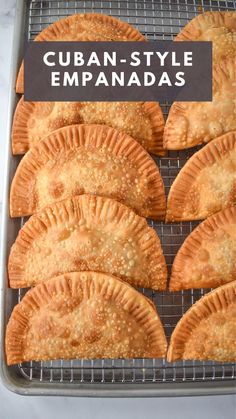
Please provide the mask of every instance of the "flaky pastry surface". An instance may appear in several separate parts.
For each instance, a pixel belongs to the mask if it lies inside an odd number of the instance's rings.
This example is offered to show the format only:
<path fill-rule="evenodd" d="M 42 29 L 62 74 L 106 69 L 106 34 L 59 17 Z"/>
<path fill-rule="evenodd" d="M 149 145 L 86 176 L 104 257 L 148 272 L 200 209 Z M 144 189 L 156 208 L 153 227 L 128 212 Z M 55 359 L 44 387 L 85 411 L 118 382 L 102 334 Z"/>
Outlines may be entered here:
<path fill-rule="evenodd" d="M 172 334 L 167 356 L 168 361 L 175 361 L 179 359 L 190 360 L 208 360 L 224 362 L 234 362 L 236 359 L 236 330 L 235 326 L 236 322 L 236 280 L 228 284 L 224 285 L 205 295 L 190 308 L 184 315 L 178 323 Z"/>
<path fill-rule="evenodd" d="M 232 206 L 236 204 L 236 133 L 232 132 L 215 139 L 193 155 L 180 171 L 173 183 L 170 190 L 167 203 L 167 221 L 183 221 L 203 219 L 225 208 Z"/>
<path fill-rule="evenodd" d="M 236 207 L 229 207 L 217 213 L 203 221 L 186 239 L 176 255 L 172 268 L 170 283 L 169 287 L 171 291 L 175 291 L 183 289 L 200 288 L 214 288 L 236 279 Z"/>
<path fill-rule="evenodd" d="M 6 351 L 7 361 L 9 365 L 32 360 L 72 359 L 79 358 L 91 359 L 100 358 L 161 358 L 165 356 L 167 346 L 165 334 L 161 322 L 153 304 L 148 299 L 128 285 L 114 277 L 99 273 L 91 272 L 76 272 L 56 277 L 38 285 L 27 293 L 20 303 L 14 308 L 7 326 L 6 335 Z"/>
<path fill-rule="evenodd" d="M 11 249 L 8 266 L 10 287 L 16 288 L 32 286 L 40 282 L 63 273 L 75 271 L 97 271 L 112 274 L 135 286 L 157 289 L 166 289 L 167 269 L 159 239 L 154 229 L 150 228 L 145 219 L 137 215 L 127 207 L 114 200 L 93 195 L 81 195 L 52 204 L 30 218 L 19 232 L 18 236 Z"/>

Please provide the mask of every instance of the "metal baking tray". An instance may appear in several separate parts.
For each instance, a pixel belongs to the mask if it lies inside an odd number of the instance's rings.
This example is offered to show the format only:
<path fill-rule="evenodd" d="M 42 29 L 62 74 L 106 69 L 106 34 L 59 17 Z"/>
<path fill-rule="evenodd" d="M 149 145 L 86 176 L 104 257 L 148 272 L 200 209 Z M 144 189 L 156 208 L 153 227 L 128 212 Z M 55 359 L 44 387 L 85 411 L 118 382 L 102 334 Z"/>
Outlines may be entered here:
<path fill-rule="evenodd" d="M 9 93 L 9 105 L 6 138 L 8 145 L 8 152 L 6 156 L 5 180 L 1 250 L 1 358 L 0 375 L 5 385 L 11 390 L 24 395 L 52 395 L 128 397 L 227 394 L 235 391 L 235 372 L 233 364 L 227 363 L 184 361 L 169 363 L 165 360 L 149 359 L 117 360 L 82 360 L 39 362 L 31 362 L 11 367 L 6 366 L 4 352 L 4 340 L 5 326 L 13 307 L 22 297 L 22 291 L 8 289 L 6 267 L 9 250 L 24 220 L 10 219 L 8 206 L 9 186 L 20 158 L 11 155 L 10 134 L 13 114 L 18 99 L 14 89 L 16 74 L 22 57 L 23 45 L 28 39 L 32 40 L 44 27 L 60 18 L 76 13 L 97 12 L 115 16 L 131 23 L 151 40 L 171 40 L 187 22 L 199 13 L 209 10 L 235 10 L 235 1 L 160 0 L 102 1 L 34 1 L 26 1 L 18 0 L 15 21 L 15 28 L 11 72 L 11 89 Z M 175 293 L 141 290 L 154 301 L 160 314 L 168 340 L 176 324 L 186 310 L 208 290 L 191 290 Z M 169 271 L 176 253 L 184 240 L 198 223 L 194 222 L 170 224 L 149 222 L 157 231 L 161 240 Z M 188 151 L 170 152 L 165 157 L 155 158 L 164 180 L 167 195 L 173 180 L 186 161 L 196 150 L 192 149 Z M 162 105 L 165 116 L 168 114 L 169 104 Z"/>

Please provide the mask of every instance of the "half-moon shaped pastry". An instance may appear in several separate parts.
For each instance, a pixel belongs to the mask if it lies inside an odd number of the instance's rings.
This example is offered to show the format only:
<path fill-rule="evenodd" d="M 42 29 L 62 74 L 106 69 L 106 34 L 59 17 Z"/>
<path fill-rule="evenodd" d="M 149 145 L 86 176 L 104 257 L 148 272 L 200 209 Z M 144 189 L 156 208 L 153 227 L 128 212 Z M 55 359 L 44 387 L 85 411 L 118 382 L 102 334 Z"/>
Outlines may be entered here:
<path fill-rule="evenodd" d="M 169 194 L 167 204 L 167 221 L 179 221 L 198 220 L 203 219 L 219 211 L 236 203 L 236 132 L 232 132 L 217 138 L 197 152 L 190 158 L 181 170 L 172 185 Z"/>
<path fill-rule="evenodd" d="M 184 289 L 197 288 L 214 288 L 236 279 L 236 207 L 230 207 L 210 217 L 199 225 L 186 239 L 177 254 L 172 267 L 172 271 L 169 288 L 172 292 Z"/>
<path fill-rule="evenodd" d="M 103 358 L 164 358 L 166 353 L 167 345 L 165 334 L 159 317 L 152 302 L 130 286 L 112 276 L 93 272 L 75 272 L 50 279 L 30 290 L 12 312 L 6 331 L 6 353 L 8 365 L 33 360 L 73 359 L 80 358 L 90 359 Z"/>
<path fill-rule="evenodd" d="M 188 310 L 177 324 L 172 334 L 167 357 L 169 362 L 175 361 L 180 359 L 187 360 L 209 360 L 223 362 L 236 362 L 236 281 L 224 285 L 205 295 Z"/>
<path fill-rule="evenodd" d="M 165 127 L 163 140 L 165 149 L 172 150 L 177 150 L 189 148 L 199 144 L 206 143 L 217 137 L 236 129 L 236 103 L 235 99 L 236 93 L 236 60 L 232 59 L 222 60 L 220 64 L 215 67 L 213 71 L 213 100 L 210 102 L 175 102 L 171 107 Z"/>
<path fill-rule="evenodd" d="M 141 216 L 157 219 L 165 219 L 165 195 L 163 182 L 157 167 L 155 163 L 145 150 L 132 138 L 121 132 L 103 125 L 76 125 L 66 127 L 56 131 L 43 139 L 24 156 L 19 165 L 12 183 L 10 198 L 10 210 L 11 216 L 25 216 L 37 212 L 46 206 L 54 202 L 77 195 L 87 193 L 113 198 L 131 208 Z"/>
<path fill-rule="evenodd" d="M 116 18 L 102 14 L 90 13 L 84 14 L 76 14 L 59 20 L 48 26 L 35 37 L 34 41 L 146 41 L 145 37 L 136 29 L 131 25 Z M 16 93 L 24 93 L 24 83 L 23 64 L 22 64 L 19 71 L 16 86 Z"/>
<path fill-rule="evenodd" d="M 117 129 L 131 136 L 135 139 L 146 149 L 150 152 L 163 155 L 163 142 L 164 118 L 159 104 L 154 102 L 50 102 L 25 102 L 22 97 L 17 106 L 14 116 L 12 131 L 12 148 L 13 154 L 24 154 L 33 146 L 37 144 L 42 138 L 54 131 L 65 126 L 84 123 L 89 124 L 103 124 Z"/>
<path fill-rule="evenodd" d="M 208 12 L 198 15 L 187 24 L 176 37 L 174 41 L 211 41 L 213 44 L 213 57 L 214 63 L 218 63 L 221 59 L 235 57 L 236 53 L 236 13 L 227 11 L 223 12 L 217 11 L 208 11 Z"/>
<path fill-rule="evenodd" d="M 47 207 L 41 212 L 32 216 L 19 232 L 18 236 L 11 249 L 9 260 L 9 279 L 11 288 L 27 287 L 63 273 L 78 271 L 94 271 L 112 274 L 121 278 L 132 285 L 162 290 L 166 289 L 167 269 L 159 239 L 154 229 L 150 228 L 145 219 L 137 215 L 130 209 L 114 200 L 90 195 L 83 195 L 59 202 Z"/>

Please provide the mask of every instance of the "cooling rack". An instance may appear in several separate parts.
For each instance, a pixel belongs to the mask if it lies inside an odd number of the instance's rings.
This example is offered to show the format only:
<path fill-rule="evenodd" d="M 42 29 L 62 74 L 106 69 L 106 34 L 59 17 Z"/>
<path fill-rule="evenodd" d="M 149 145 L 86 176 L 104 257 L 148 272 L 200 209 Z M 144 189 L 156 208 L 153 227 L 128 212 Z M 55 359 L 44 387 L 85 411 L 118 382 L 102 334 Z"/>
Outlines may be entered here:
<path fill-rule="evenodd" d="M 166 360 L 150 359 L 116 360 L 107 360 L 82 360 L 39 362 L 31 362 L 18 365 L 16 373 L 20 377 L 29 394 L 65 394 L 82 395 L 84 388 L 86 395 L 138 395 L 183 394 L 220 393 L 232 390 L 235 371 L 233 364 L 212 362 L 182 361 L 169 364 Z M 210 1 L 177 0 L 89 1 L 37 1 L 33 0 L 28 2 L 26 25 L 26 35 L 28 40 L 33 40 L 38 33 L 47 26 L 57 20 L 75 13 L 96 12 L 114 16 L 132 24 L 150 40 L 172 40 L 184 25 L 197 14 L 210 10 L 235 10 L 235 1 L 208 0 Z M 174 293 L 164 292 L 156 292 L 144 289 L 140 290 L 155 303 L 163 323 L 168 340 L 176 324 L 189 307 L 209 290 L 191 290 Z M 175 256 L 180 246 L 198 223 L 190 222 L 171 224 L 150 221 L 150 225 L 156 230 L 161 240 L 169 272 Z M 189 151 L 170 152 L 164 157 L 155 159 L 163 177 L 167 194 L 174 179 L 187 160 L 196 150 L 196 148 Z M 170 104 L 163 103 L 162 108 L 166 118 Z M 22 299 L 23 291 L 18 290 L 18 301 Z"/>

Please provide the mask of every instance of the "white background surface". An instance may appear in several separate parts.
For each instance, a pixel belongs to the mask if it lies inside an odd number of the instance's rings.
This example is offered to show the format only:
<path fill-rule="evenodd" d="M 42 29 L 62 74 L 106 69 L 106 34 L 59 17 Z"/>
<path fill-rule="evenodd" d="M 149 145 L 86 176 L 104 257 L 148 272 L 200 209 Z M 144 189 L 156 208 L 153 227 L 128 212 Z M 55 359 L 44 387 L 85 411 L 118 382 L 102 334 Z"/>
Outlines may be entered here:
<path fill-rule="evenodd" d="M 21 418 L 28 419 L 68 419 L 73 418 L 94 419 L 113 419 L 120 418 L 138 419 L 150 417 L 154 417 L 164 419 L 168 418 L 181 419 L 236 419 L 236 400 L 235 396 L 224 396 L 176 398 L 125 399 L 104 399 L 49 397 L 24 397 L 11 393 L 0 384 L 0 419 L 17 419 Z M 5 130 L 9 85 L 10 62 L 12 43 L 13 24 L 15 5 L 15 0 L 0 0 L 0 117 L 0 173 L 3 174 L 3 170 L 5 153 L 5 145 L 7 140 Z M 0 202 L 2 201 L 2 174 L 0 181 Z"/>

